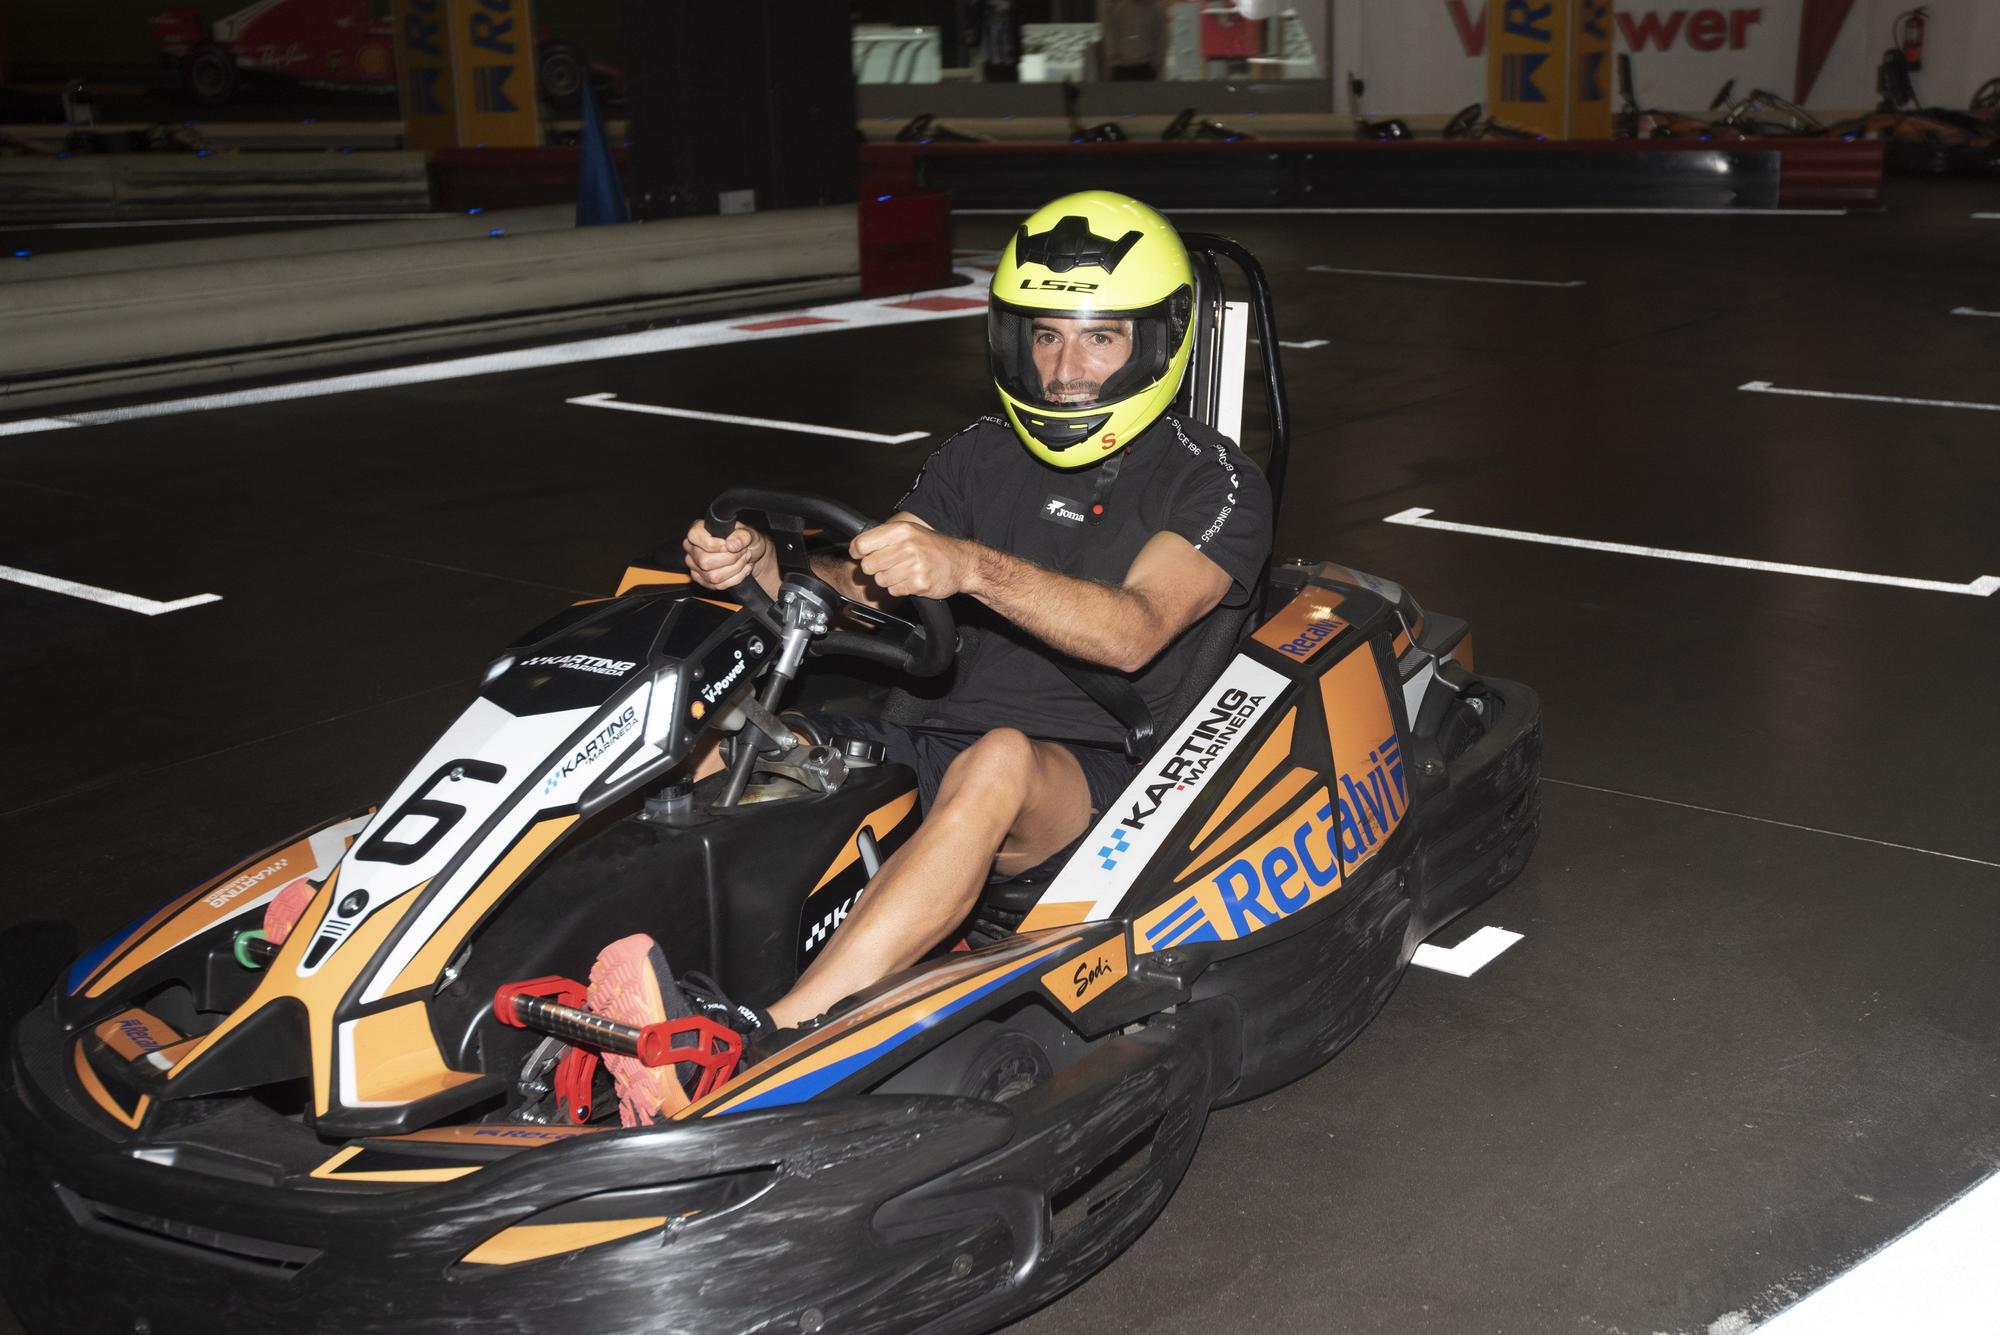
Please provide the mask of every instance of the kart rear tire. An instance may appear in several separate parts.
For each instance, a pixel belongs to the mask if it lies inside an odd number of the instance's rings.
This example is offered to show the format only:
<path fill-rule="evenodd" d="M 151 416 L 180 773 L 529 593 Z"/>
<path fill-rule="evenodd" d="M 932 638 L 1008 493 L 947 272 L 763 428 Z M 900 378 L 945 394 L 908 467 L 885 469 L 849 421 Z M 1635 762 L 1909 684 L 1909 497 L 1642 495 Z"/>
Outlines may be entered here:
<path fill-rule="evenodd" d="M 205 106 L 221 106 L 233 100 L 237 88 L 239 72 L 235 61 L 228 51 L 217 45 L 209 44 L 197 47 L 187 55 L 182 65 L 183 85 L 194 101 Z"/>

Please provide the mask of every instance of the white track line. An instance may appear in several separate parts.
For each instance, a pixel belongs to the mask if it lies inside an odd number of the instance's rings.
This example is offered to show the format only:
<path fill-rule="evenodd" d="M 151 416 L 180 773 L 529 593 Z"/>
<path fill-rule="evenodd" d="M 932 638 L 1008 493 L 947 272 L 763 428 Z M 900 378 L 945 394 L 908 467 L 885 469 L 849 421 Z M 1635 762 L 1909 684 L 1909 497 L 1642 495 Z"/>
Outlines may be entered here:
<path fill-rule="evenodd" d="M 2000 318 L 2000 311 L 1981 310 L 1962 306 L 1952 310 L 1950 314 L 1962 316 L 1975 316 Z"/>
<path fill-rule="evenodd" d="M 1891 1330 L 1920 1331 L 1927 1335 L 1989 1335 L 1996 1328 L 1995 1313 L 2000 1311 L 2000 1270 L 1992 1265 L 1996 1237 L 2000 1237 L 2000 1175 L 1986 1179 L 1876 1253 L 1756 1329 L 1758 1335 L 1874 1335 Z"/>
<path fill-rule="evenodd" d="M 1842 831 L 1811 826 L 1670 799 L 1550 777 L 1544 774 L 1539 777 L 1541 782 L 1738 819 L 1809 833 L 1999 869 L 2000 863 L 1987 860 L 1858 835 Z"/>
<path fill-rule="evenodd" d="M 931 434 L 925 430 L 891 435 L 781 420 L 710 412 L 623 401 L 618 401 L 614 394 L 600 393 L 566 399 L 568 404 L 644 414 L 752 427 L 884 444 L 899 444 L 923 438 Z"/>
<path fill-rule="evenodd" d="M 1169 215 L 1235 215 L 1490 216 L 1534 216 L 1559 215 L 1604 216 L 1720 216 L 1743 217 L 1842 217 L 1851 211 L 1846 209 L 1679 208 L 1615 207 L 1464 207 L 1442 208 L 1379 207 L 1194 207 L 1162 210 Z M 1023 216 L 1024 210 L 1000 208 L 959 208 L 954 213 L 976 216 Z M 1999 216 L 1977 214 L 1973 217 Z"/>
<path fill-rule="evenodd" d="M 37 418 L 19 420 L 0 424 L 0 436 L 35 433 L 72 427 L 80 425 L 78 422 L 60 418 Z"/>
<path fill-rule="evenodd" d="M 807 308 L 734 315 L 698 323 L 455 358 L 139 404 L 0 423 L 0 436 L 12 435 L 302 399 L 628 357 L 739 342 L 984 315 L 986 310 L 986 282 L 982 276 L 955 288 Z M 963 307 L 948 304 L 955 298 L 974 303 Z M 924 301 L 945 306 L 926 310 Z"/>
<path fill-rule="evenodd" d="M 1970 215 L 1973 219 L 1994 220 L 2000 220 L 2000 212 L 1976 212 Z"/>
<path fill-rule="evenodd" d="M 102 230 L 136 228 L 154 228 L 261 223 L 298 223 L 433 220 L 467 217 L 464 211 L 432 212 L 396 212 L 259 215 L 156 219 L 130 219 L 16 224 L 14 231 L 67 230 Z"/>
<path fill-rule="evenodd" d="M 1301 341 L 1279 341 L 1279 347 L 1306 350 L 1313 349 L 1327 345 L 1328 339 L 1313 339 Z"/>
<path fill-rule="evenodd" d="M 1456 946 L 1448 949 L 1426 944 L 1419 945 L 1410 960 L 1412 966 L 1448 973 L 1462 978 L 1471 976 L 1523 938 L 1522 934 L 1494 926 L 1484 926 Z"/>
<path fill-rule="evenodd" d="M 1986 575 L 1965 584 L 1757 560 L 1568 537 L 1430 519 L 1431 509 L 1413 508 L 1385 517 L 1383 522 L 1462 534 L 1497 538 L 1616 554 L 1640 556 L 1739 569 L 1889 586 L 1908 589 L 1986 597 L 2000 590 L 2000 576 Z"/>
<path fill-rule="evenodd" d="M 1308 271 L 1320 273 L 1489 284 L 1557 288 L 1572 288 L 1584 286 L 1585 280 L 1569 280 L 1563 281 L 1467 276 L 1419 272 L 1381 271 L 1320 265 L 1311 265 Z"/>
<path fill-rule="evenodd" d="M 201 594 L 170 601 L 158 601 L 77 582 L 52 577 L 7 566 L 0 566 L 0 579 L 51 592 L 149 616 L 155 616 L 222 600 L 220 595 Z"/>
<path fill-rule="evenodd" d="M 1765 381 L 1752 381 L 1739 386 L 1740 391 L 1792 396 L 1906 405 L 1992 411 L 2000 411 L 2000 404 L 1942 400 L 1799 389 L 1779 387 Z"/>

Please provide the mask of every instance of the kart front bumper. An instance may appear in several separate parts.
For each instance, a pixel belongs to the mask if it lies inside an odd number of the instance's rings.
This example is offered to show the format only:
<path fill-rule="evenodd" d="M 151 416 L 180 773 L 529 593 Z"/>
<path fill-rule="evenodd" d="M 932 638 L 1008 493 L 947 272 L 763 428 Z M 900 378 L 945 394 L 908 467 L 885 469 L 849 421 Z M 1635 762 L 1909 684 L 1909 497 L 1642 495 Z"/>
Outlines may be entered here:
<path fill-rule="evenodd" d="M 1007 1105 L 931 1096 L 862 1096 L 632 1132 L 609 1132 L 523 1152 L 454 1181 L 388 1189 L 230 1170 L 164 1144 L 115 1139 L 75 1102 L 60 1077 L 61 1036 L 46 1007 L 25 1018 L 0 1079 L 0 1287 L 30 1332 L 118 1329 L 209 1335 L 216 1330 L 456 1331 L 473 1324 L 491 1331 L 967 1331 L 988 1329 L 1053 1297 L 1115 1256 L 1159 1212 L 1185 1168 L 1211 1105 L 1240 1069 L 1240 1022 L 1228 1001 L 1188 1006 L 1107 1043 Z M 469 1264 L 465 1257 L 504 1230 L 586 1212 L 658 1216 L 662 1198 L 698 1205 L 634 1235 L 512 1263 Z"/>

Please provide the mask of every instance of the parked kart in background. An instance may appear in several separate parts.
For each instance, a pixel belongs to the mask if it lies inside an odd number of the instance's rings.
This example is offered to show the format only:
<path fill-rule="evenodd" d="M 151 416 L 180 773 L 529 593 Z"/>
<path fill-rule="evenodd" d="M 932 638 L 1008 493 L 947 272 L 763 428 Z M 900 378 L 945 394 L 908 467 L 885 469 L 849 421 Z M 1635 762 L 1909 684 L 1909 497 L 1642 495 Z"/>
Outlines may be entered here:
<path fill-rule="evenodd" d="M 1547 136 L 1531 129 L 1503 121 L 1496 117 L 1483 115 L 1483 104 L 1475 102 L 1463 108 L 1452 117 L 1443 128 L 1442 137 L 1449 140 L 1471 140 L 1495 138 L 1529 141 L 1545 141 Z"/>
<path fill-rule="evenodd" d="M 206 107 L 233 102 L 247 79 L 269 79 L 332 91 L 396 95 L 397 85 L 393 19 L 375 16 L 370 0 L 262 0 L 209 25 L 196 7 L 185 6 L 157 13 L 149 21 L 153 40 L 163 63 L 190 97 Z M 580 52 L 541 27 L 536 34 L 537 83 L 542 102 L 552 109 L 567 110 L 579 105 L 583 81 L 590 78 L 601 101 L 622 100 L 624 75 L 614 66 L 586 61 Z"/>
<path fill-rule="evenodd" d="M 855 741 L 803 746 L 774 716 L 797 673 L 822 657 L 848 655 L 922 676 L 950 666 L 958 641 L 947 605 L 914 599 L 908 621 L 844 599 L 809 574 L 808 532 L 843 541 L 871 521 L 825 498 L 735 488 L 709 506 L 712 526 L 760 511 L 782 555 L 778 599 L 750 585 L 718 598 L 668 568 L 629 569 L 614 595 L 569 607 L 495 658 L 475 699 L 376 808 L 340 814 L 227 869 L 76 960 L 13 1030 L 0 1076 L 0 1286 L 31 1331 L 143 1327 L 157 1335 L 236 1329 L 423 1330 L 841 1330 L 986 1329 L 1030 1311 L 1107 1264 L 1157 1216 L 1186 1168 L 1209 1112 L 1301 1077 L 1346 1045 L 1384 1003 L 1420 941 L 1518 873 L 1538 832 L 1539 703 L 1529 688 L 1475 673 L 1469 630 L 1384 580 L 1321 561 L 1276 563 L 1242 617 L 1211 617 L 1171 716 L 1126 718 L 1139 772 L 1054 878 L 991 886 L 967 927 L 967 943 L 880 983 L 751 1065 L 730 1033 L 694 1019 L 705 1074 L 692 1104 L 665 1125 L 621 1130 L 593 1054 L 626 1051 L 656 1064 L 689 1056 L 661 1026 L 631 1031 L 579 1010 L 580 977 L 603 942 L 640 930 L 659 938 L 678 973 L 700 970 L 753 999 L 782 992 L 837 927 L 877 864 L 916 828 L 914 775 Z M 1260 270 L 1233 242 L 1195 235 L 1197 348 L 1181 403 L 1201 420 L 1228 422 L 1221 368 L 1243 354 L 1243 313 L 1223 302 L 1218 255 L 1244 265 L 1266 366 L 1273 497 L 1282 495 L 1287 435 L 1276 331 Z M 313 897 L 280 944 L 257 926 L 279 886 L 303 874 Z M 715 734 L 728 746 L 726 772 L 692 786 L 675 778 L 697 742 Z"/>
<path fill-rule="evenodd" d="M 1969 101 L 1969 110 L 1974 117 L 1990 124 L 2000 124 L 2000 78 L 1995 78 L 1982 85 Z"/>
<path fill-rule="evenodd" d="M 1924 107 L 1916 94 L 1907 58 L 1899 48 L 1886 50 L 1878 67 L 1877 85 L 1882 99 L 1875 112 L 1830 126 L 1829 132 L 1848 139 L 1876 139 L 1886 141 L 1885 162 L 1889 170 L 1917 174 L 2000 174 L 2000 123 L 1977 113 L 1978 94 L 1972 111 Z M 1995 80 L 1992 100 L 2000 105 L 2000 80 Z"/>
<path fill-rule="evenodd" d="M 1656 108 L 1641 108 L 1636 99 L 1630 54 L 1620 53 L 1616 62 L 1621 88 L 1621 107 L 1614 119 L 1614 136 L 1621 138 L 1688 138 L 1704 140 L 1745 138 L 1747 132 L 1735 126 L 1723 123 L 1725 118 L 1713 115 L 1702 117 Z M 1723 84 L 1709 105 L 1709 112 L 1728 111 L 1733 105 L 1734 79 Z"/>
<path fill-rule="evenodd" d="M 1727 108 L 1717 125 L 1753 138 L 1826 135 L 1829 131 L 1825 125 L 1791 100 L 1764 89 L 1754 89 L 1747 97 L 1727 102 Z"/>
<path fill-rule="evenodd" d="M 932 113 L 919 113 L 901 127 L 894 137 L 894 142 L 923 144 L 940 143 L 966 143 L 989 142 L 986 136 L 960 131 L 938 121 Z"/>
<path fill-rule="evenodd" d="M 1241 142 L 1254 139 L 1253 135 L 1212 119 L 1202 117 L 1197 107 L 1187 107 L 1178 112 L 1163 130 L 1161 138 L 1164 142 L 1196 141 Z"/>

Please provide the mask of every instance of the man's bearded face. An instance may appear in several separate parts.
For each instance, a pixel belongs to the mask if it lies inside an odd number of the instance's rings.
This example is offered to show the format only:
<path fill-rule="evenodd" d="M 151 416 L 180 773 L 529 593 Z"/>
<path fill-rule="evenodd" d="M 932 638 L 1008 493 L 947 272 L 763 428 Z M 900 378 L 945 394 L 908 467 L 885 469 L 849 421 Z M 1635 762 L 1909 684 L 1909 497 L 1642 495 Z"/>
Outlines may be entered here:
<path fill-rule="evenodd" d="M 1133 350 L 1132 321 L 1097 316 L 1061 317 L 1035 317 L 1032 327 L 1032 356 L 1046 402 L 1063 407 L 1086 407 L 1098 401 L 1104 384 L 1129 361 Z"/>

